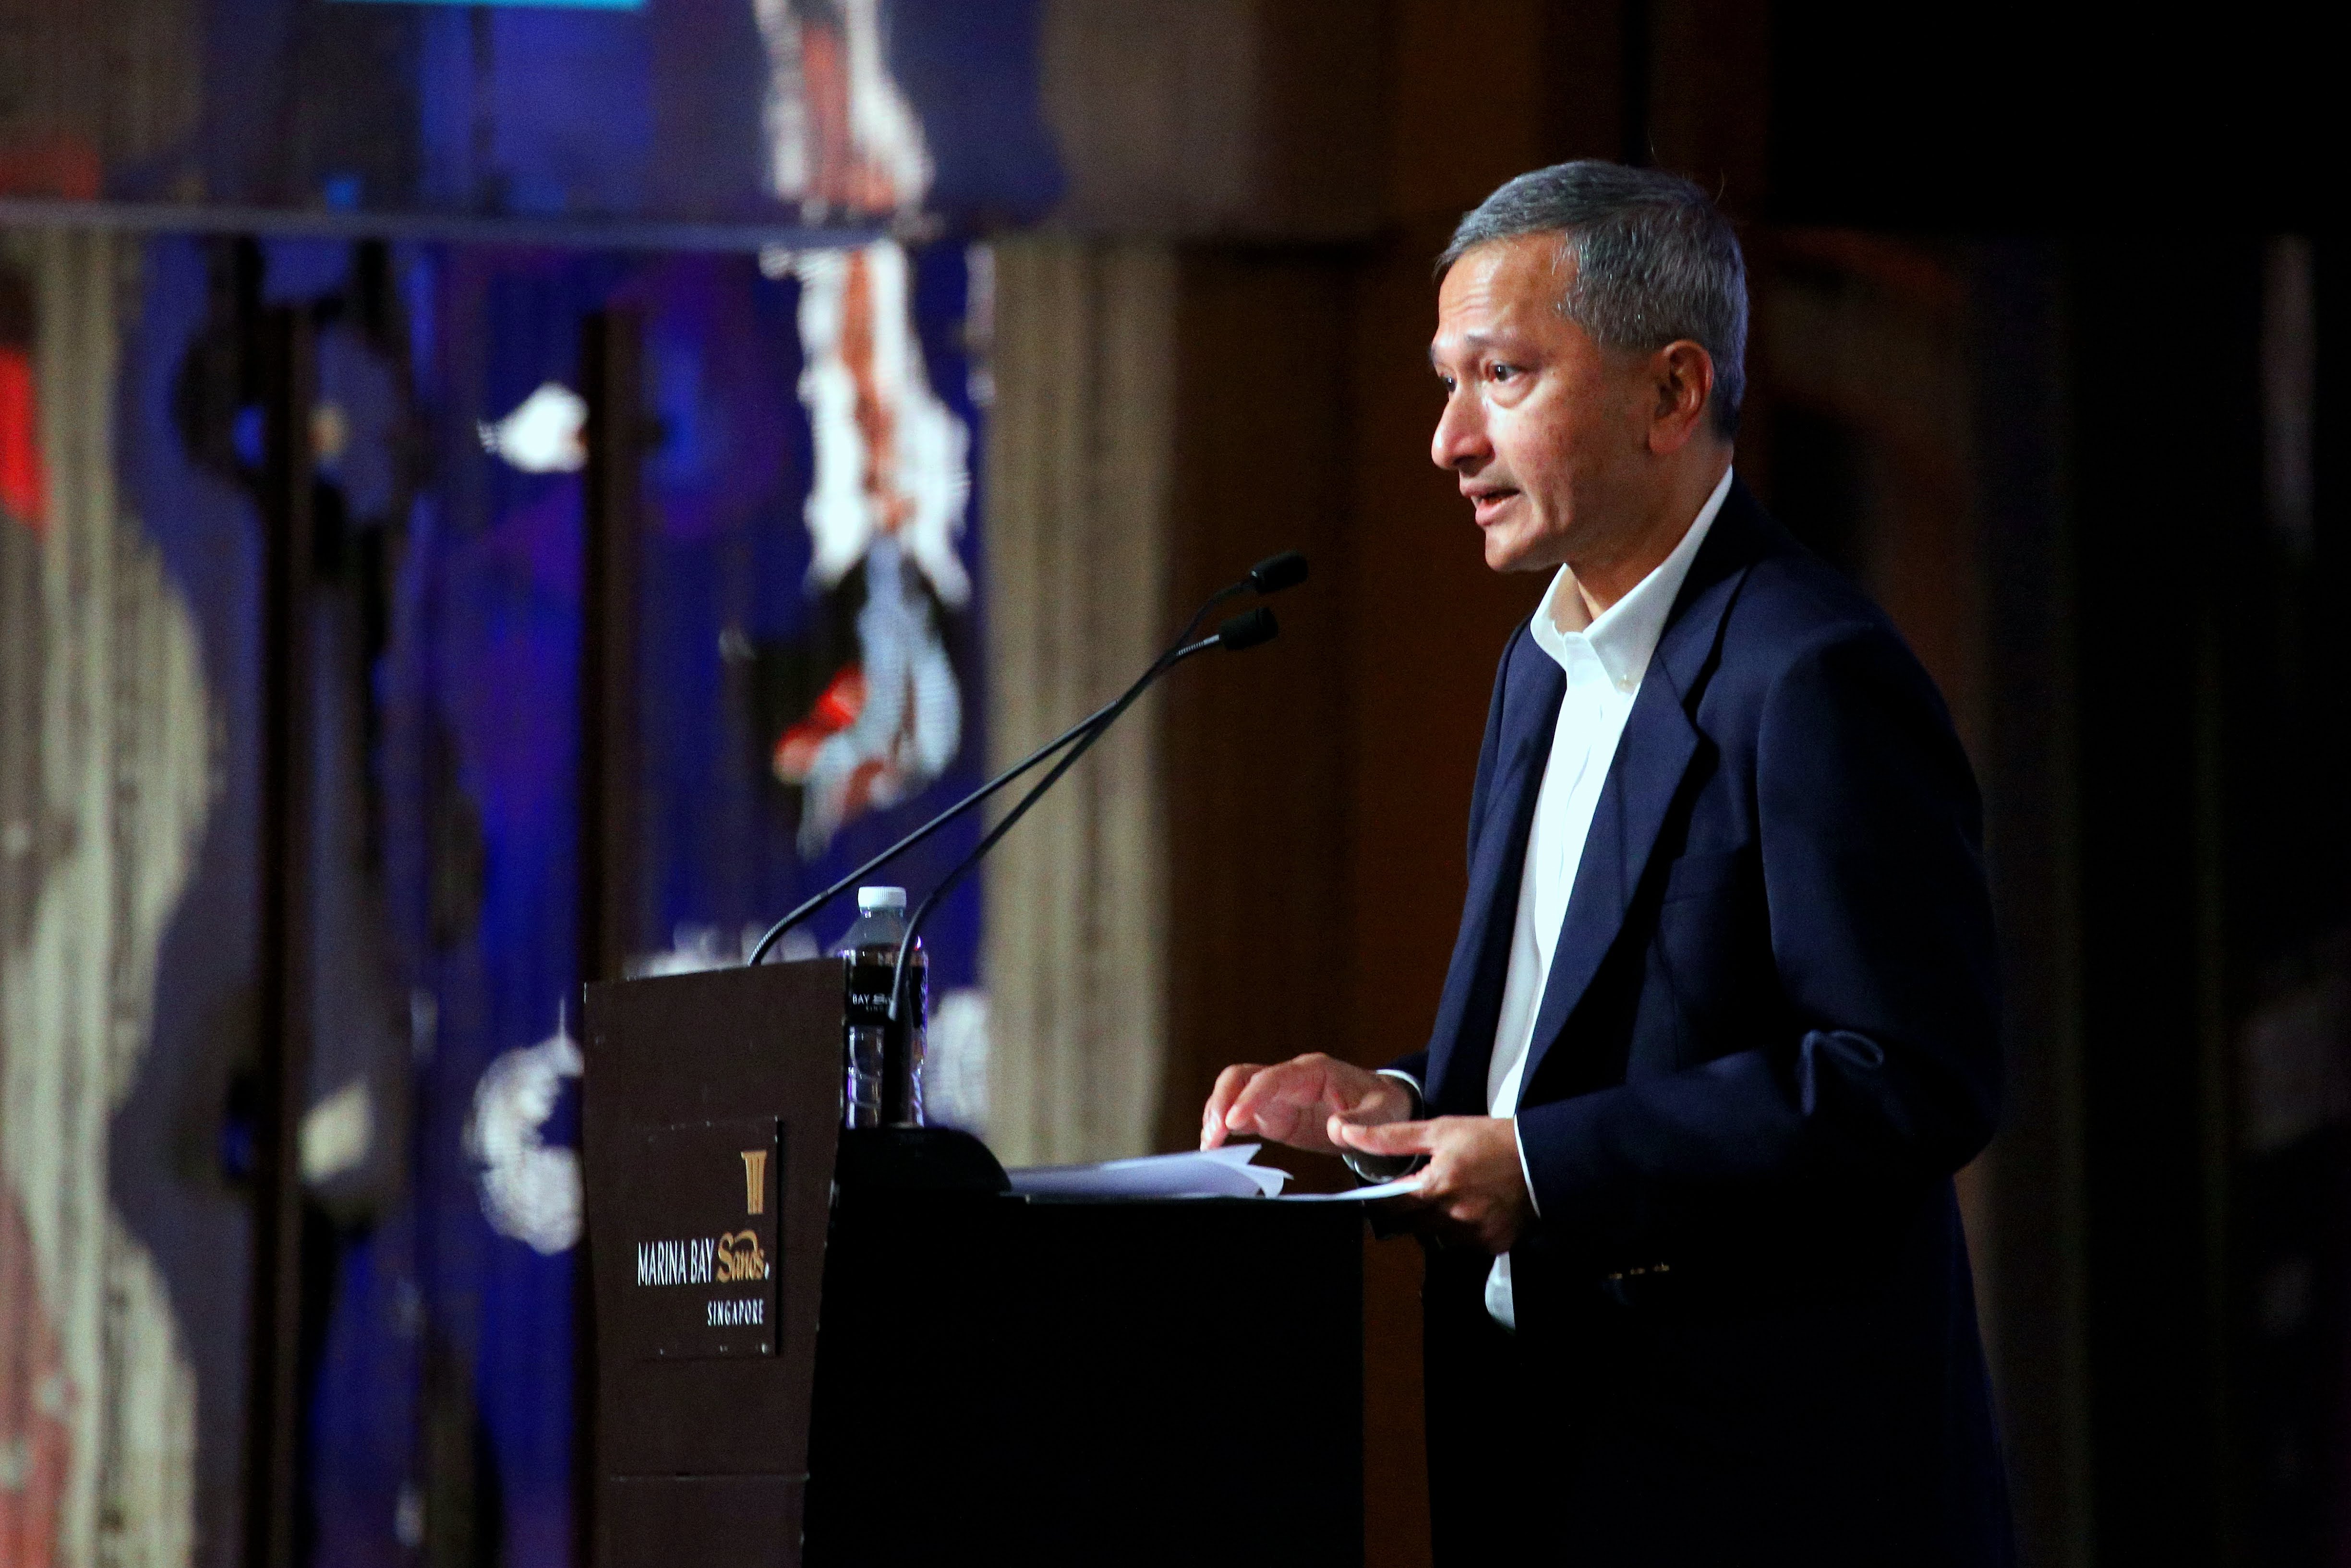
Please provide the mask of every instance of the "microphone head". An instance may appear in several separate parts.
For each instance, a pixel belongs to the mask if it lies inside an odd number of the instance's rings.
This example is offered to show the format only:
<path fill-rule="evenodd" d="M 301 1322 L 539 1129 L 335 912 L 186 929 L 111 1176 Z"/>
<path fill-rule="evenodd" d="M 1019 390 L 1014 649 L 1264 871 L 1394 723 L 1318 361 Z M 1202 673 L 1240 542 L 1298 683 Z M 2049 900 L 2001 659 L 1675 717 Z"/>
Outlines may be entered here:
<path fill-rule="evenodd" d="M 1302 554 L 1293 550 L 1280 553 L 1260 562 L 1251 568 L 1249 576 L 1250 587 L 1260 595 L 1270 595 L 1295 587 L 1308 579 L 1309 570 L 1307 559 Z"/>
<path fill-rule="evenodd" d="M 1228 618 L 1221 623 L 1217 635 L 1218 644 L 1228 652 L 1238 652 L 1273 639 L 1279 635 L 1279 624 L 1271 610 L 1263 607 L 1258 607 Z M 1300 562 L 1302 572 L 1302 557 Z"/>

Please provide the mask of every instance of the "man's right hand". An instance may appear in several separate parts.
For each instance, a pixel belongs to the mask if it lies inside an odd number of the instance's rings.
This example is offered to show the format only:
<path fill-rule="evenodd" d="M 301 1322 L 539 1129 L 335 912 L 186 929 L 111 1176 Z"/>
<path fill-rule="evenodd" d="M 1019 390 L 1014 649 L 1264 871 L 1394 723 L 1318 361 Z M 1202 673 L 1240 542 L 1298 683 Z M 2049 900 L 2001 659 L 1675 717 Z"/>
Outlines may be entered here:
<path fill-rule="evenodd" d="M 1217 1148 L 1232 1134 L 1253 1135 L 1301 1149 L 1328 1154 L 1347 1153 L 1332 1137 L 1332 1124 L 1375 1125 L 1410 1119 L 1415 1109 L 1411 1092 L 1400 1082 L 1316 1052 L 1271 1066 L 1246 1064 L 1227 1067 L 1219 1076 L 1204 1110 L 1201 1148 Z"/>

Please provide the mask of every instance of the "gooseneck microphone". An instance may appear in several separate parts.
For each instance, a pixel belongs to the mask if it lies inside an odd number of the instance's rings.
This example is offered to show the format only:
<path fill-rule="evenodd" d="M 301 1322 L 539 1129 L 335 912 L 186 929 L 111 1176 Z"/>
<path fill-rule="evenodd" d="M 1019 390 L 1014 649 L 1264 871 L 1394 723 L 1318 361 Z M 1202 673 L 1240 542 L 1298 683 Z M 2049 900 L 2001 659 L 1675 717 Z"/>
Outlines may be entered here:
<path fill-rule="evenodd" d="M 1222 622 L 1217 634 L 1212 638 L 1178 652 L 1176 662 L 1213 644 L 1228 652 L 1238 652 L 1273 639 L 1279 635 L 1279 623 L 1270 608 L 1259 607 L 1232 617 Z"/>
<path fill-rule="evenodd" d="M 1098 718 L 1041 780 L 1032 786 L 968 854 L 947 872 L 909 916 L 894 962 L 888 1017 L 893 1027 L 901 1021 L 907 959 L 928 914 L 966 873 L 982 858 L 1159 677 L 1183 661 L 1217 647 L 1237 653 L 1274 639 L 1279 634 L 1279 623 L 1270 608 L 1259 606 L 1223 620 L 1216 633 L 1193 643 L 1180 640 Z M 1294 562 L 1294 574 L 1265 592 L 1278 591 L 1305 579 L 1305 559 L 1293 552 L 1261 564 L 1259 571 L 1283 562 Z M 1215 599 L 1186 628 L 1188 635 Z"/>
<path fill-rule="evenodd" d="M 1303 583 L 1309 576 L 1308 561 L 1302 554 L 1294 550 L 1283 552 L 1259 563 L 1249 574 L 1249 586 L 1260 596 L 1270 596 Z"/>
<path fill-rule="evenodd" d="M 1276 633 L 1270 611 L 1245 612 L 1223 623 L 1216 636 L 1194 646 L 1191 636 L 1212 609 L 1247 592 L 1266 596 L 1300 585 L 1308 577 L 1308 562 L 1298 551 L 1286 551 L 1258 563 L 1242 580 L 1220 588 L 1198 607 L 1176 640 L 1127 691 L 967 794 L 783 916 L 765 932 L 747 960 L 747 966 L 758 964 L 786 933 L 815 914 L 834 898 L 860 884 L 872 873 L 910 849 L 1073 742 L 1092 743 L 1090 737 L 1107 725 L 1167 669 L 1209 646 L 1222 646 L 1235 649 L 1270 639 Z M 1238 626 L 1255 614 L 1264 615 L 1264 630 L 1253 637 Z"/>

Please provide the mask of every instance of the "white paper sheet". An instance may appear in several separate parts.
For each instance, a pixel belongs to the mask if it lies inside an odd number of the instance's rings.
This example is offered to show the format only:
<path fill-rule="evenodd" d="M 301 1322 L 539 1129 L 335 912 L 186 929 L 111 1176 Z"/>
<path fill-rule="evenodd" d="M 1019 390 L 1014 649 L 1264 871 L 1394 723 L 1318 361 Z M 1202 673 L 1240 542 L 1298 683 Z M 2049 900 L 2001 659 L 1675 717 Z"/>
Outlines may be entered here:
<path fill-rule="evenodd" d="M 1038 1196 L 1165 1198 L 1276 1196 L 1285 1201 L 1362 1201 L 1405 1195 L 1420 1189 L 1419 1176 L 1336 1193 L 1284 1195 L 1282 1189 L 1290 1174 L 1278 1168 L 1252 1163 L 1262 1145 L 1237 1143 L 1208 1151 L 1179 1153 L 1070 1166 L 1020 1168 L 1008 1172 L 1014 1192 Z"/>
<path fill-rule="evenodd" d="M 1385 1182 L 1333 1193 L 1301 1193 L 1282 1195 L 1282 1201 L 1307 1202 L 1368 1201 L 1407 1195 L 1420 1191 L 1424 1179 L 1417 1174 Z"/>
<path fill-rule="evenodd" d="M 1025 1194 L 1070 1197 L 1249 1197 L 1279 1195 L 1290 1174 L 1284 1170 L 1251 1163 L 1260 1145 L 1244 1143 L 1213 1150 L 1145 1157 L 1082 1165 L 1016 1169 L 1008 1173 L 1014 1191 Z"/>

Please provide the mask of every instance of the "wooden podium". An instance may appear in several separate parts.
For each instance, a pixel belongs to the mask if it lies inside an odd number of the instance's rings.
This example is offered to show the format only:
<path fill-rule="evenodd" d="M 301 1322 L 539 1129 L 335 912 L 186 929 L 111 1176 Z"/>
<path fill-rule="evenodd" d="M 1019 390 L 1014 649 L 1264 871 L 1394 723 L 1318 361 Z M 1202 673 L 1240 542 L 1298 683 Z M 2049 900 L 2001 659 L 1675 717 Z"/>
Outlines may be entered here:
<path fill-rule="evenodd" d="M 603 1568 L 687 1562 L 703 1568 L 967 1562 L 1357 1564 L 1362 1561 L 1361 1218 L 1353 1207 L 1246 1200 L 1045 1201 L 1012 1196 L 970 1139 L 841 1132 L 841 978 L 836 962 L 821 961 L 595 985 L 586 990 L 585 1184 L 595 1324 L 595 1560 Z"/>

